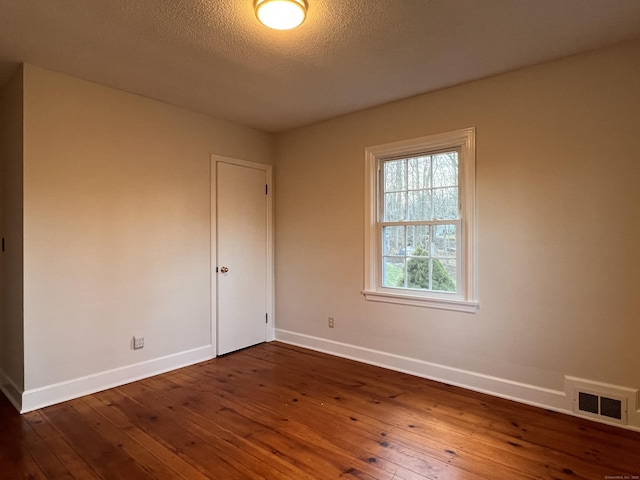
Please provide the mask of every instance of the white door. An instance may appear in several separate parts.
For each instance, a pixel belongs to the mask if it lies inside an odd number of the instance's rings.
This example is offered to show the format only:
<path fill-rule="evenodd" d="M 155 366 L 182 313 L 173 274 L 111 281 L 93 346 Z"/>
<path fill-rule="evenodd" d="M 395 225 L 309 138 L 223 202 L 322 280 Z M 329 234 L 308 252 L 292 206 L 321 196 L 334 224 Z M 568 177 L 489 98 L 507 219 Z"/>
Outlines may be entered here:
<path fill-rule="evenodd" d="M 267 171 L 263 168 L 254 168 L 247 163 L 242 165 L 220 161 L 216 161 L 216 182 L 217 312 L 217 338 L 219 355 L 227 353 L 266 341 L 267 332 L 268 292 L 268 263 L 267 259 L 268 233 Z"/>

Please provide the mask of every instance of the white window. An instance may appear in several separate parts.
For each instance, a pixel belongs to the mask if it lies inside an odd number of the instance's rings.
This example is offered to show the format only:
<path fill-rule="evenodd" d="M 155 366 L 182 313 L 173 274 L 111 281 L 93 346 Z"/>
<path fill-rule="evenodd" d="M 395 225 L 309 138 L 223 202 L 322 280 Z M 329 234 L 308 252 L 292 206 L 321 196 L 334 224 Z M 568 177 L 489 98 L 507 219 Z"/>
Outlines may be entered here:
<path fill-rule="evenodd" d="M 458 131 L 366 148 L 365 227 L 365 276 L 364 295 L 369 300 L 472 312 L 477 310 L 475 251 L 475 129 L 471 128 Z"/>

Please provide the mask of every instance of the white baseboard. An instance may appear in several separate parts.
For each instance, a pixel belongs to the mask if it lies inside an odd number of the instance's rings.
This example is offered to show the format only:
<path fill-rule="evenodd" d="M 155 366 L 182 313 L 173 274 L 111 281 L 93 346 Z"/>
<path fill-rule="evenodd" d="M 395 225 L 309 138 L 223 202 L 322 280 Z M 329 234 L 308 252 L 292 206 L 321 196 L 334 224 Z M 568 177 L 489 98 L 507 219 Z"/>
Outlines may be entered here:
<path fill-rule="evenodd" d="M 428 379 L 503 398 L 564 413 L 572 413 L 567 405 L 567 397 L 564 391 L 554 390 L 460 369 L 393 354 L 288 331 L 276 329 L 276 340 L 286 343 L 378 366 Z"/>
<path fill-rule="evenodd" d="M 211 345 L 154 359 L 139 363 L 94 374 L 79 378 L 22 392 L 22 400 L 20 408 L 16 405 L 22 414 L 27 412 L 111 388 L 204 361 L 211 359 L 213 350 Z"/>

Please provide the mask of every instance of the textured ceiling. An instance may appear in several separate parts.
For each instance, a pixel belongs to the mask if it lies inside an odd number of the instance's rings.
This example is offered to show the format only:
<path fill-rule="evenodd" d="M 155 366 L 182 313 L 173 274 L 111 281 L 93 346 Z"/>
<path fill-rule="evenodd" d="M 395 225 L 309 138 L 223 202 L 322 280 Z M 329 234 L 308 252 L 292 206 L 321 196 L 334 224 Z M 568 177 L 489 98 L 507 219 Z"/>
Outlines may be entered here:
<path fill-rule="evenodd" d="M 258 23 L 253 12 L 253 0 L 0 0 L 0 82 L 4 82 L 19 62 L 25 62 L 271 132 L 276 132 L 357 110 L 634 38 L 640 36 L 640 0 L 309 0 L 308 20 L 296 30 L 285 32 L 270 30 Z"/>

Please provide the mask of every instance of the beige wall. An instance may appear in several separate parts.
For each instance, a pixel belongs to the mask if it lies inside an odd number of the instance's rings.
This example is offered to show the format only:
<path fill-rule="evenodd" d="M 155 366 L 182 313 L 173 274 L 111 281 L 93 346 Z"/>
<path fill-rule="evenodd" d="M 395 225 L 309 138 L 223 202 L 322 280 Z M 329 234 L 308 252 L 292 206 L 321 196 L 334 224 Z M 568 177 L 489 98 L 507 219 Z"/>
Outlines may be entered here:
<path fill-rule="evenodd" d="M 640 320 L 640 184 L 640 40 L 401 101 L 280 134 L 276 144 L 276 304 L 277 332 L 291 331 L 311 345 L 319 339 L 369 349 L 561 392 L 564 374 L 634 388 L 640 387 Z M 363 287 L 364 148 L 370 146 L 473 126 L 477 128 L 478 265 L 480 310 L 475 314 L 367 302 L 360 293 Z M 336 328 L 327 329 L 327 316 L 336 317 Z"/>
<path fill-rule="evenodd" d="M 201 348 L 210 344 L 210 155 L 214 153 L 265 163 L 272 163 L 273 139 L 270 135 L 112 89 L 27 65 L 24 69 L 25 92 L 24 99 L 24 278 L 25 390 L 31 390 Z M 134 335 L 145 336 L 144 350 L 132 351 L 131 340 Z"/>
<path fill-rule="evenodd" d="M 19 392 L 23 387 L 23 294 L 22 281 L 23 253 L 22 216 L 23 212 L 22 195 L 22 176 L 23 126 L 22 105 L 23 77 L 21 68 L 0 91 L 0 236 L 5 238 L 5 252 L 0 254 L 0 381 L 7 394 L 15 401 Z"/>

